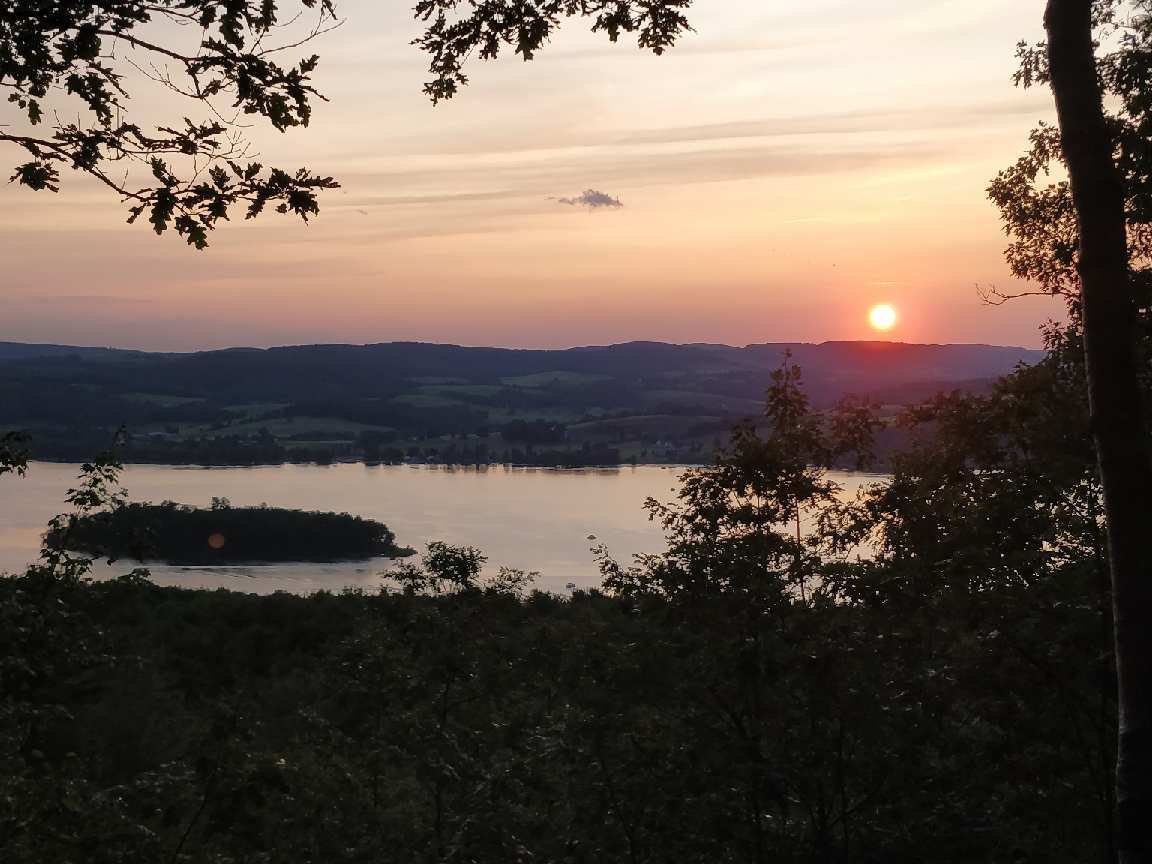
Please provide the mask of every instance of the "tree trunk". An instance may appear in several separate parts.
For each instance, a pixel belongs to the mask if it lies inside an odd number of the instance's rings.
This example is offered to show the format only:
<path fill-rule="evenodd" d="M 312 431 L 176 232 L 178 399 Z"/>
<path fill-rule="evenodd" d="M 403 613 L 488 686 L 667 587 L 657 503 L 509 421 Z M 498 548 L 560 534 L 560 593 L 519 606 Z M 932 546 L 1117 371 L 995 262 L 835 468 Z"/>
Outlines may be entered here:
<path fill-rule="evenodd" d="M 1079 270 L 1089 399 L 1108 530 L 1118 684 L 1119 728 L 1117 787 L 1120 861 L 1126 864 L 1152 864 L 1152 716 L 1150 676 L 1152 661 L 1152 466 L 1146 446 L 1137 363 L 1135 315 L 1130 279 L 1122 178 L 1115 164 L 1112 139 L 1105 122 L 1092 40 L 1092 0 L 1048 0 L 1045 19 L 1051 80 L 1079 230 Z"/>

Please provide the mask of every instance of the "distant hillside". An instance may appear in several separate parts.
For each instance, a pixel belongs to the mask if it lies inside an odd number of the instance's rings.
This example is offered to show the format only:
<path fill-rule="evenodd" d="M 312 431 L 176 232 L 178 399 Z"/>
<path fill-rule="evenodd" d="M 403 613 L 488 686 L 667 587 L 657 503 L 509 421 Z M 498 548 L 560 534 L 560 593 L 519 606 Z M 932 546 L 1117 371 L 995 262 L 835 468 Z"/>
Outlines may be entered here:
<path fill-rule="evenodd" d="M 241 462 L 328 457 L 494 459 L 507 455 L 525 462 L 567 453 L 565 465 L 625 458 L 682 458 L 703 450 L 733 420 L 756 413 L 770 375 L 788 351 L 803 370 L 806 388 L 815 406 L 828 406 L 850 392 L 893 405 L 918 400 L 943 389 L 984 387 L 1019 364 L 1038 361 L 1043 351 L 982 345 L 920 345 L 885 342 L 768 343 L 742 347 L 646 342 L 556 350 L 523 350 L 399 342 L 368 345 L 315 345 L 260 349 L 242 348 L 179 354 L 0 342 L 0 427 L 32 428 L 42 454 L 76 459 L 122 424 L 133 432 L 132 456 L 172 461 Z"/>
<path fill-rule="evenodd" d="M 47 344 L 8 342 L 0 342 L 0 361 L 19 359 L 72 357 L 88 360 L 110 360 L 123 359 L 144 353 L 132 350 L 97 347 L 83 347 Z"/>

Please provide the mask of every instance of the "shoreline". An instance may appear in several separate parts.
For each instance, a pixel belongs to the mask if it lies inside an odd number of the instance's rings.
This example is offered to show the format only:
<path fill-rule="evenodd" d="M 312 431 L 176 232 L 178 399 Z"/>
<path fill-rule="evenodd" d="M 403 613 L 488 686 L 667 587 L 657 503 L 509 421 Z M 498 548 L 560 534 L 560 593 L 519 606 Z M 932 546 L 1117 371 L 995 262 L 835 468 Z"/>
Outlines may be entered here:
<path fill-rule="evenodd" d="M 366 462 L 362 460 L 345 459 L 328 462 L 298 461 L 255 463 L 215 463 L 120 461 L 125 470 L 136 468 L 148 468 L 215 471 L 237 469 L 259 469 L 292 467 L 323 468 L 357 465 L 370 469 L 383 468 L 410 468 L 414 469 L 482 473 L 494 468 L 510 471 L 535 471 L 560 473 L 573 472 L 615 472 L 628 469 L 688 470 L 709 467 L 712 463 L 666 462 L 626 462 L 611 464 L 577 465 L 549 465 L 495 462 L 480 463 L 402 462 Z M 834 466 L 822 466 L 828 471 L 857 476 L 892 477 L 891 471 L 883 470 L 863 470 Z M 36 458 L 28 460 L 28 466 L 43 465 L 83 465 L 82 461 L 62 459 Z"/>

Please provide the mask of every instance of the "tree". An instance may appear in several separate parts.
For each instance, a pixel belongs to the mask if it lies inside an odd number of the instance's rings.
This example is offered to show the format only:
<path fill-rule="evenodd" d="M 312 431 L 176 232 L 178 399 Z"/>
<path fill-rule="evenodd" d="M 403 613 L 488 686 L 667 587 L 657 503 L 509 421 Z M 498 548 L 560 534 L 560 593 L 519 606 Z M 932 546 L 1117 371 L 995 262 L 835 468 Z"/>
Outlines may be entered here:
<path fill-rule="evenodd" d="M 1152 551 L 1145 534 L 1152 520 L 1152 462 L 1148 453 L 1137 358 L 1134 292 L 1130 272 L 1124 187 L 1114 156 L 1115 142 L 1105 116 L 1094 53 L 1091 0 L 1050 0 L 1046 15 L 1049 72 L 1061 129 L 1061 147 L 1067 167 L 1078 227 L 1078 271 L 1089 398 L 1109 534 L 1119 705 L 1117 779 L 1120 861 L 1143 864 L 1152 860 Z"/>
<path fill-rule="evenodd" d="M 626 596 L 653 594 L 690 601 L 718 595 L 736 600 L 753 619 L 765 610 L 817 598 L 822 532 L 802 536 L 801 519 L 822 523 L 832 516 L 840 489 L 823 467 L 849 454 L 861 461 L 870 444 L 875 421 L 867 407 L 845 402 L 827 417 L 812 411 L 801 385 L 801 370 L 786 357 L 781 367 L 773 372 L 762 417 L 737 424 L 713 465 L 682 473 L 678 501 L 669 505 L 649 498 L 646 505 L 651 518 L 663 526 L 669 547 L 664 556 L 648 556 L 639 567 L 623 568 L 599 549 L 606 588 Z"/>
<path fill-rule="evenodd" d="M 1045 16 L 1048 43 L 1035 47 L 1021 46 L 1020 84 L 1050 84 L 1056 101 L 1059 130 L 1043 126 L 1033 133 L 1031 150 L 989 188 L 1013 239 L 1007 255 L 1016 275 L 1037 280 L 1043 289 L 1067 295 L 1072 319 L 1081 332 L 1091 420 L 1108 528 L 1119 708 L 1117 791 L 1121 860 L 1139 862 L 1152 861 L 1152 682 L 1148 673 L 1152 649 L 1152 553 L 1143 534 L 1152 520 L 1152 461 L 1148 452 L 1145 406 L 1148 270 L 1150 253 L 1149 164 L 1149 59 L 1152 55 L 1152 22 L 1146 0 L 1135 3 L 1132 18 L 1118 22 L 1116 0 L 1049 0 Z M 1119 35 L 1120 48 L 1097 59 L 1095 34 L 1105 27 Z M 1068 181 L 1039 185 L 1055 163 L 1066 169 Z M 1104 111 L 1104 88 L 1119 107 L 1110 115 Z"/>
<path fill-rule="evenodd" d="M 300 0 L 300 13 L 313 12 L 313 25 L 299 33 L 281 22 L 285 4 L 255 0 L 125 0 L 52 3 L 41 0 L 11 0 L 0 7 L 0 84 L 18 113 L 16 124 L 0 124 L 0 140 L 22 149 L 29 160 L 16 166 L 10 180 L 33 190 L 59 191 L 61 168 L 79 170 L 108 187 L 129 205 L 129 223 L 144 215 L 158 234 L 172 227 L 195 248 L 207 246 L 207 233 L 239 207 L 251 219 L 271 204 L 280 213 L 292 213 L 306 220 L 318 211 L 317 192 L 339 184 L 303 168 L 290 172 L 248 160 L 241 119 L 254 114 L 281 131 L 309 124 L 312 98 L 321 98 L 310 81 L 319 59 L 313 55 L 284 66 L 275 59 L 335 25 L 332 0 Z M 182 118 L 150 129 L 132 120 L 130 86 L 150 81 L 187 100 L 206 115 L 205 119 Z M 286 42 L 271 44 L 281 30 Z"/>

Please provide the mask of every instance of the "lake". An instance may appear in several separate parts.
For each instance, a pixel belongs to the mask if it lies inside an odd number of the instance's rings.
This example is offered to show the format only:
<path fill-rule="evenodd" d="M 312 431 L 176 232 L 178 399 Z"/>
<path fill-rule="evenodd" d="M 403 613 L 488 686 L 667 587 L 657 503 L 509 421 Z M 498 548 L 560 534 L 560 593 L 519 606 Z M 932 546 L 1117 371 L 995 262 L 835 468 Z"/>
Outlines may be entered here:
<path fill-rule="evenodd" d="M 479 547 L 492 565 L 540 571 L 537 587 L 562 593 L 568 583 L 592 588 L 601 582 L 589 547 L 602 542 L 622 563 L 634 554 L 662 551 L 662 533 L 642 508 L 647 497 L 672 500 L 683 467 L 643 466 L 596 469 L 564 469 L 337 464 L 215 468 L 143 465 L 126 466 L 122 479 L 132 501 L 171 501 L 207 507 L 213 496 L 227 497 L 235 507 L 265 504 L 281 507 L 347 512 L 385 522 L 396 534 L 397 542 L 420 550 L 431 540 Z M 194 567 L 149 564 L 157 584 L 269 593 L 279 590 L 301 593 L 352 586 L 375 588 L 388 560 L 350 562 Z M 0 572 L 15 572 L 36 558 L 41 535 L 49 518 L 65 509 L 62 499 L 79 471 L 78 464 L 32 463 L 25 478 L 0 477 Z M 878 480 L 878 475 L 830 472 L 848 494 Z M 92 574 L 99 579 L 117 575 L 137 565 L 123 561 L 110 566 L 99 561 Z"/>

